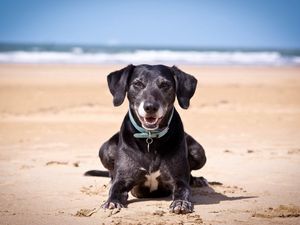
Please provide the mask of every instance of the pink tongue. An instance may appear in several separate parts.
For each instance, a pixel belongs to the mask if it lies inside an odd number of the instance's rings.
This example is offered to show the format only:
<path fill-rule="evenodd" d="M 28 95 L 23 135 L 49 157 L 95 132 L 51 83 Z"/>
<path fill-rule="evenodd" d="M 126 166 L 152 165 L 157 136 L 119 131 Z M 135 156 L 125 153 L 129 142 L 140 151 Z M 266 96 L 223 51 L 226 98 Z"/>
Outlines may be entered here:
<path fill-rule="evenodd" d="M 145 118 L 146 122 L 151 123 L 155 122 L 156 120 L 156 118 L 154 117 L 149 117 Z"/>

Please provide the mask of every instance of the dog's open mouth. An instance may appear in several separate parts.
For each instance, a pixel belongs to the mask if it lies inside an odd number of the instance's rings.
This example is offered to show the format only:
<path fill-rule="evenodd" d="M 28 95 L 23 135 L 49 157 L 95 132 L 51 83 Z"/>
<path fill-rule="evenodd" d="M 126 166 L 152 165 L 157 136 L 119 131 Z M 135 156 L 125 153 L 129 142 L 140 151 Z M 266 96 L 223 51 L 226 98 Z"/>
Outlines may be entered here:
<path fill-rule="evenodd" d="M 154 130 L 159 128 L 159 125 L 162 119 L 163 118 L 159 118 L 154 116 L 147 116 L 143 117 L 139 116 L 139 118 L 141 122 L 143 127 L 148 130 Z"/>

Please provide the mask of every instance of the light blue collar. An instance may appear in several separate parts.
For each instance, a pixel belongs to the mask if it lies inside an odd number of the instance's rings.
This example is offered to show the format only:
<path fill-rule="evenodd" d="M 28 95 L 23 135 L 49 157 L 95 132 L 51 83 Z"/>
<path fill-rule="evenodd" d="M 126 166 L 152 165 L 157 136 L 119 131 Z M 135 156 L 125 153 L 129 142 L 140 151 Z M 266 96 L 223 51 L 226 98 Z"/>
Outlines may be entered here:
<path fill-rule="evenodd" d="M 133 117 L 130 108 L 129 111 L 129 117 L 132 124 L 135 128 L 135 129 L 139 131 L 139 133 L 134 133 L 133 137 L 134 136 L 136 138 L 147 138 L 145 139 L 159 138 L 163 137 L 168 132 L 169 128 L 169 126 L 173 117 L 174 111 L 174 107 L 173 107 L 170 118 L 169 118 L 168 122 L 167 127 L 161 130 L 152 130 L 154 131 L 148 130 L 142 127 L 137 124 Z"/>

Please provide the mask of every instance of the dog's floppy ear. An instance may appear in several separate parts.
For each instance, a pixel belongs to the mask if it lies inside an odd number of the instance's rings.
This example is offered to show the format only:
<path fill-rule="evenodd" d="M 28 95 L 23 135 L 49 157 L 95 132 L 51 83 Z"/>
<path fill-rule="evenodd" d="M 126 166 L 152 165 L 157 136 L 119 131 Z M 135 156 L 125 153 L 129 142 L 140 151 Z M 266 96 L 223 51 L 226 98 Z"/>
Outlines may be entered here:
<path fill-rule="evenodd" d="M 187 109 L 188 108 L 190 104 L 190 100 L 194 94 L 196 89 L 197 83 L 197 79 L 193 76 L 182 71 L 175 66 L 174 66 L 170 69 L 172 69 L 175 75 L 176 85 L 176 93 L 179 104 L 183 109 Z"/>
<path fill-rule="evenodd" d="M 107 80 L 109 88 L 110 91 L 113 96 L 113 102 L 114 106 L 119 106 L 123 103 L 126 93 L 128 86 L 128 81 L 134 66 L 131 64 L 126 67 L 122 69 L 111 73 L 107 76 Z"/>

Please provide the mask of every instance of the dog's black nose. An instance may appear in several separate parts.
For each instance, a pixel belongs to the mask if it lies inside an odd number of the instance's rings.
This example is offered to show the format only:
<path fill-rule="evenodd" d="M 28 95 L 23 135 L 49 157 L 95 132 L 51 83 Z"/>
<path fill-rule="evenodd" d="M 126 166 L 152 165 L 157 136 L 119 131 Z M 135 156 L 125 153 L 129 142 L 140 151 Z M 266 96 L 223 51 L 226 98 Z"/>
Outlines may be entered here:
<path fill-rule="evenodd" d="M 152 114 L 157 112 L 159 108 L 159 104 L 155 102 L 145 102 L 144 105 L 144 109 L 146 113 L 151 114 Z"/>

